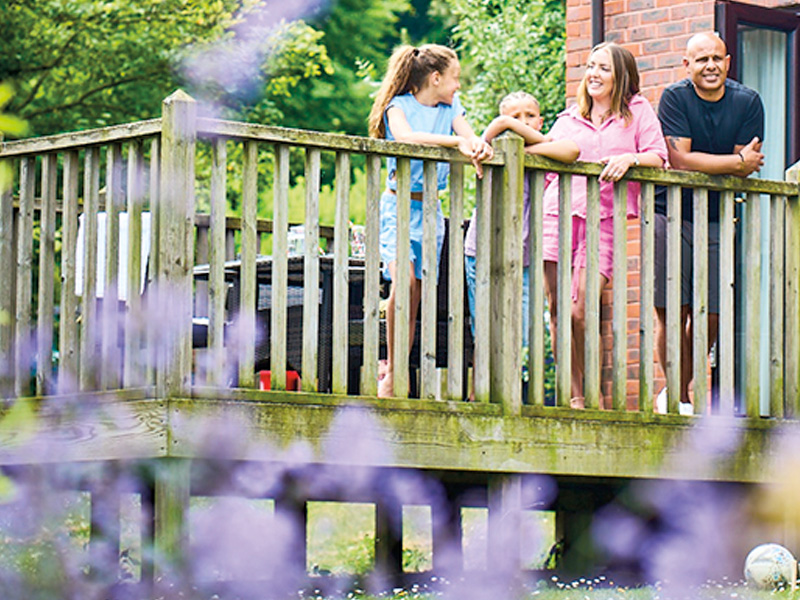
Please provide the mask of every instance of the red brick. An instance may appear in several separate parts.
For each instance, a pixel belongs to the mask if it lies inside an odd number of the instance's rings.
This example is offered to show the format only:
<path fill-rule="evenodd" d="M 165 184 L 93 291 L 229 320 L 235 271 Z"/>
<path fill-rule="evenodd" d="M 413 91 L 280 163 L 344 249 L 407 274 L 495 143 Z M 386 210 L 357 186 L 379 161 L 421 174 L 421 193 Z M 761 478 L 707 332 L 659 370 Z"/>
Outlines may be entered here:
<path fill-rule="evenodd" d="M 625 12 L 624 0 L 614 0 L 612 1 L 607 1 L 604 8 L 605 15 L 608 16 L 616 15 Z"/>
<path fill-rule="evenodd" d="M 694 19 L 690 19 L 688 23 L 688 31 L 691 33 L 695 33 L 709 31 L 713 31 L 713 18 L 710 16 L 705 16 Z"/>
<path fill-rule="evenodd" d="M 658 9 L 642 12 L 640 17 L 641 19 L 641 23 L 659 23 L 667 21 L 669 17 L 669 11 L 665 9 Z"/>
<path fill-rule="evenodd" d="M 670 9 L 670 21 L 677 21 L 701 15 L 703 11 L 703 7 L 701 2 L 692 2 L 674 7 Z"/>
<path fill-rule="evenodd" d="M 670 52 L 670 53 L 659 55 L 656 59 L 656 64 L 658 68 L 665 68 L 682 67 L 683 65 L 682 61 L 683 57 L 683 53 Z"/>
<path fill-rule="evenodd" d="M 656 31 L 655 26 L 649 25 L 651 26 L 642 26 L 635 29 L 630 32 L 630 41 L 641 41 L 648 40 L 652 39 L 656 37 Z"/>
<path fill-rule="evenodd" d="M 643 42 L 643 48 L 644 54 L 659 54 L 669 52 L 671 48 L 671 43 L 670 39 L 654 39 Z"/>

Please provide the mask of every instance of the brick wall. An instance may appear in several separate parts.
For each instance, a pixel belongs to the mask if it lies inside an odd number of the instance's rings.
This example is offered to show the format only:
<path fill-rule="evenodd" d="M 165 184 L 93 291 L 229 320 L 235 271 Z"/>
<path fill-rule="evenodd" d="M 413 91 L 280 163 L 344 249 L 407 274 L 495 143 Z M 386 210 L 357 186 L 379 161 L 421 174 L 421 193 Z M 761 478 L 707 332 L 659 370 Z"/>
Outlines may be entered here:
<path fill-rule="evenodd" d="M 716 30 L 714 0 L 604 0 L 605 40 L 615 42 L 630 50 L 637 59 L 643 95 L 656 107 L 662 91 L 666 86 L 685 77 L 682 61 L 686 43 L 693 33 Z M 567 103 L 573 103 L 592 44 L 592 0 L 566 0 L 567 32 L 567 69 L 566 73 Z M 638 404 L 639 326 L 639 221 L 630 221 L 628 228 L 628 337 L 628 394 L 627 405 L 634 410 Z M 612 293 L 609 288 L 602 296 L 601 333 L 603 339 L 602 392 L 609 399 L 611 388 L 611 301 Z M 798 5 L 798 0 L 742 0 L 743 3 L 770 8 Z M 664 384 L 663 375 L 654 358 L 656 380 L 653 391 L 658 392 Z"/>

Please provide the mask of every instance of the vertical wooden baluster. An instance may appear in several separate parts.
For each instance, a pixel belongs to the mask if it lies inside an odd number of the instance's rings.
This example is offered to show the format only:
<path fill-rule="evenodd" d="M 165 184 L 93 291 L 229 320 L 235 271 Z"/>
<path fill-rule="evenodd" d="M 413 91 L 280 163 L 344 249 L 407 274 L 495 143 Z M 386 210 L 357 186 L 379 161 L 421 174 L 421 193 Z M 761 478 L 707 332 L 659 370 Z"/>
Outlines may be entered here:
<path fill-rule="evenodd" d="M 97 390 L 98 354 L 97 350 L 98 334 L 96 319 L 97 296 L 98 224 L 100 164 L 99 150 L 96 146 L 86 150 L 84 161 L 83 243 L 83 261 L 80 336 L 80 390 Z"/>
<path fill-rule="evenodd" d="M 320 286 L 319 247 L 319 202 L 321 157 L 319 149 L 308 149 L 306 155 L 306 195 L 304 229 L 304 277 L 303 322 L 302 385 L 303 391 L 318 391 L 319 322 Z"/>
<path fill-rule="evenodd" d="M 450 221 L 448 261 L 448 326 L 447 400 L 462 400 L 464 393 L 463 379 L 464 365 L 464 346 L 465 342 L 464 327 L 464 283 L 464 233 L 462 227 L 463 222 L 464 182 L 464 165 L 460 163 L 450 163 Z"/>
<path fill-rule="evenodd" d="M 378 361 L 379 357 L 380 330 L 379 307 L 379 279 L 380 261 L 379 246 L 380 224 L 380 196 L 381 192 L 380 171 L 380 157 L 369 153 L 367 157 L 366 192 L 365 255 L 364 288 L 364 304 L 363 308 L 364 320 L 363 372 L 361 383 L 361 395 L 377 396 Z"/>
<path fill-rule="evenodd" d="M 79 345 L 78 324 L 79 304 L 76 292 L 76 270 L 78 223 L 79 157 L 78 152 L 74 150 L 64 153 L 62 234 L 61 255 L 61 310 L 59 326 L 59 357 L 58 392 L 64 394 L 76 391 L 79 374 Z"/>
<path fill-rule="evenodd" d="M 42 201 L 40 211 L 39 265 L 37 326 L 37 362 L 36 393 L 40 396 L 53 392 L 53 344 L 55 277 L 55 248 L 56 194 L 58 158 L 57 154 L 49 154 L 42 157 L 41 191 Z"/>
<path fill-rule="evenodd" d="M 349 310 L 349 286 L 348 261 L 350 162 L 350 155 L 346 152 L 338 152 L 336 156 L 336 178 L 335 182 L 336 200 L 334 239 L 333 292 L 332 368 L 332 392 L 336 394 L 345 394 L 347 390 L 349 342 L 348 330 Z"/>
<path fill-rule="evenodd" d="M 436 360 L 436 333 L 438 317 L 437 294 L 438 273 L 437 248 L 437 215 L 438 201 L 437 178 L 437 162 L 425 161 L 423 165 L 424 180 L 423 205 L 422 282 L 421 304 L 418 314 L 421 322 L 420 343 L 420 399 L 434 399 L 438 397 L 440 387 L 437 383 Z"/>
<path fill-rule="evenodd" d="M 20 166 L 20 196 L 19 221 L 17 235 L 16 323 L 15 358 L 15 396 L 30 396 L 30 383 L 33 351 L 32 310 L 33 226 L 35 188 L 36 156 L 22 158 Z"/>

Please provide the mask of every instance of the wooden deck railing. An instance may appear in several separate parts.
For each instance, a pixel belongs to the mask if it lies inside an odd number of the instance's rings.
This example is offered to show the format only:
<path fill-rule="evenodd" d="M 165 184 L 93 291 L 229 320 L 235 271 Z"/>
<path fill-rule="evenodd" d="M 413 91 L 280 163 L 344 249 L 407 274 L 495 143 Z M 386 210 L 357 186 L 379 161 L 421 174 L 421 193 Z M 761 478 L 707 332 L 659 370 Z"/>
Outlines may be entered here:
<path fill-rule="evenodd" d="M 91 131 L 0 144 L 0 160 L 13 165 L 18 176 L 0 201 L 0 374 L 4 397 L 151 386 L 166 394 L 188 395 L 194 385 L 255 387 L 256 348 L 259 338 L 257 264 L 264 237 L 271 236 L 270 363 L 272 390 L 285 390 L 287 353 L 289 192 L 292 155 L 303 152 L 305 189 L 303 280 L 320 281 L 320 238 L 326 239 L 332 265 L 331 365 L 330 392 L 339 396 L 348 390 L 352 303 L 360 303 L 361 353 L 360 394 L 376 395 L 381 341 L 378 240 L 382 158 L 398 156 L 398 223 L 401 239 L 408 240 L 410 160 L 421 159 L 425 163 L 423 288 L 419 363 L 421 397 L 460 400 L 465 395 L 463 239 L 459 234 L 449 237 L 447 351 L 437 362 L 448 366 L 444 386 L 437 365 L 436 211 L 435 162 L 450 162 L 449 220 L 462 223 L 469 168 L 455 151 L 347 136 L 198 118 L 192 98 L 178 92 L 165 101 L 163 119 Z M 760 415 L 759 357 L 769 356 L 769 417 L 795 418 L 800 400 L 800 201 L 796 165 L 781 182 L 634 168 L 615 192 L 614 279 L 625 282 L 628 263 L 624 181 L 642 181 L 640 286 L 638 410 L 652 412 L 655 392 L 653 354 L 653 200 L 655 183 L 669 186 L 669 240 L 680 237 L 680 186 L 695 187 L 696 256 L 705 256 L 708 190 L 721 190 L 721 301 L 718 347 L 720 414 Z M 541 269 L 531 269 L 530 382 L 522 398 L 521 374 L 522 199 L 523 177 L 532 177 L 531 265 L 541 264 L 541 201 L 546 171 L 560 173 L 563 206 L 567 207 L 571 177 L 586 177 L 589 185 L 586 365 L 586 404 L 598 408 L 600 392 L 600 313 L 597 244 L 599 164 L 564 165 L 524 154 L 521 139 L 506 135 L 496 142 L 497 152 L 476 184 L 478 233 L 474 384 L 477 401 L 502 403 L 506 414 L 519 414 L 523 402 L 544 406 L 544 295 Z M 363 299 L 350 299 L 348 243 L 352 157 L 365 157 L 367 199 Z M 695 412 L 707 413 L 707 268 L 695 260 L 694 334 Z M 628 392 L 628 285 L 613 286 L 613 410 L 625 410 Z M 395 345 L 395 395 L 408 396 L 408 271 L 399 268 Z M 320 392 L 320 311 L 302 310 L 302 390 Z M 321 156 L 334 154 L 336 217 L 332 228 L 319 225 Z M 677 413 L 680 352 L 676 310 L 668 310 L 669 413 Z M 567 327 L 558 330 L 556 405 L 568 406 L 570 339 Z M 242 155 L 240 213 L 227 215 L 229 149 Z M 747 280 L 734 281 L 734 203 L 742 202 L 748 218 L 736 234 L 745 248 Z M 670 244 L 668 307 L 680 304 L 680 259 Z M 770 257 L 762 266 L 760 197 L 770 198 Z M 192 349 L 192 323 L 199 305 L 208 318 L 206 349 Z M 559 270 L 559 315 L 569 314 L 571 273 L 566 267 Z M 734 319 L 746 319 L 745 360 L 736 361 Z M 146 282 L 142 281 L 143 212 L 151 213 Z M 119 212 L 127 212 L 127 264 L 120 270 Z M 236 305 L 230 305 L 230 258 L 239 258 Z M 321 305 L 319 285 L 303 286 L 303 307 Z M 105 246 L 102 301 L 98 302 L 97 244 Z M 271 187 L 273 220 L 257 219 L 259 202 L 266 200 Z M 198 189 L 210 199 L 210 213 L 198 216 L 195 198 Z M 744 286 L 744 315 L 734 311 L 733 286 Z M 208 178 L 194 172 L 198 153 L 210 157 Z M 769 269 L 770 298 L 761 298 L 761 268 Z M 272 181 L 259 178 L 259 162 L 271 160 Z M 206 263 L 207 282 L 197 283 L 194 266 Z M 744 390 L 733 389 L 736 364 L 743 372 Z M 105 239 L 98 239 L 98 214 L 106 213 Z M 407 261 L 408 243 L 398 243 L 398 263 Z M 769 328 L 769 348 L 760 347 L 761 328 Z M 768 322 L 759 319 L 763 303 L 769 303 Z M 83 247 L 77 244 L 81 219 Z M 124 272 L 125 286 L 116 285 Z"/>

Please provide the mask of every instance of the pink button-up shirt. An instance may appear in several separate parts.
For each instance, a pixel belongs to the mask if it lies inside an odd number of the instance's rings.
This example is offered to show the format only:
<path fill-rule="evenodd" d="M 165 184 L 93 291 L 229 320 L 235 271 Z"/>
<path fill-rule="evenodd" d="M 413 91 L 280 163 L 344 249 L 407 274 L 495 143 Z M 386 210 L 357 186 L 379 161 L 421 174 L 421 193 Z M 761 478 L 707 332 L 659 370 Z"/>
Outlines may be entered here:
<path fill-rule="evenodd" d="M 579 161 L 598 162 L 603 158 L 626 153 L 637 153 L 652 152 L 663 158 L 665 165 L 668 157 L 666 145 L 657 116 L 647 100 L 638 94 L 631 99 L 629 106 L 632 116 L 629 123 L 619 116 L 608 119 L 599 127 L 581 116 L 575 105 L 560 114 L 549 134 L 554 140 L 569 139 L 575 142 L 580 150 Z M 586 178 L 582 176 L 574 176 L 572 188 L 572 215 L 585 218 L 587 197 Z M 557 215 L 559 193 L 557 175 L 550 173 L 547 177 L 547 185 L 544 196 L 544 212 L 549 215 Z M 600 219 L 613 216 L 613 183 L 600 181 Z M 631 181 L 628 186 L 627 214 L 629 218 L 638 216 L 640 184 Z"/>

